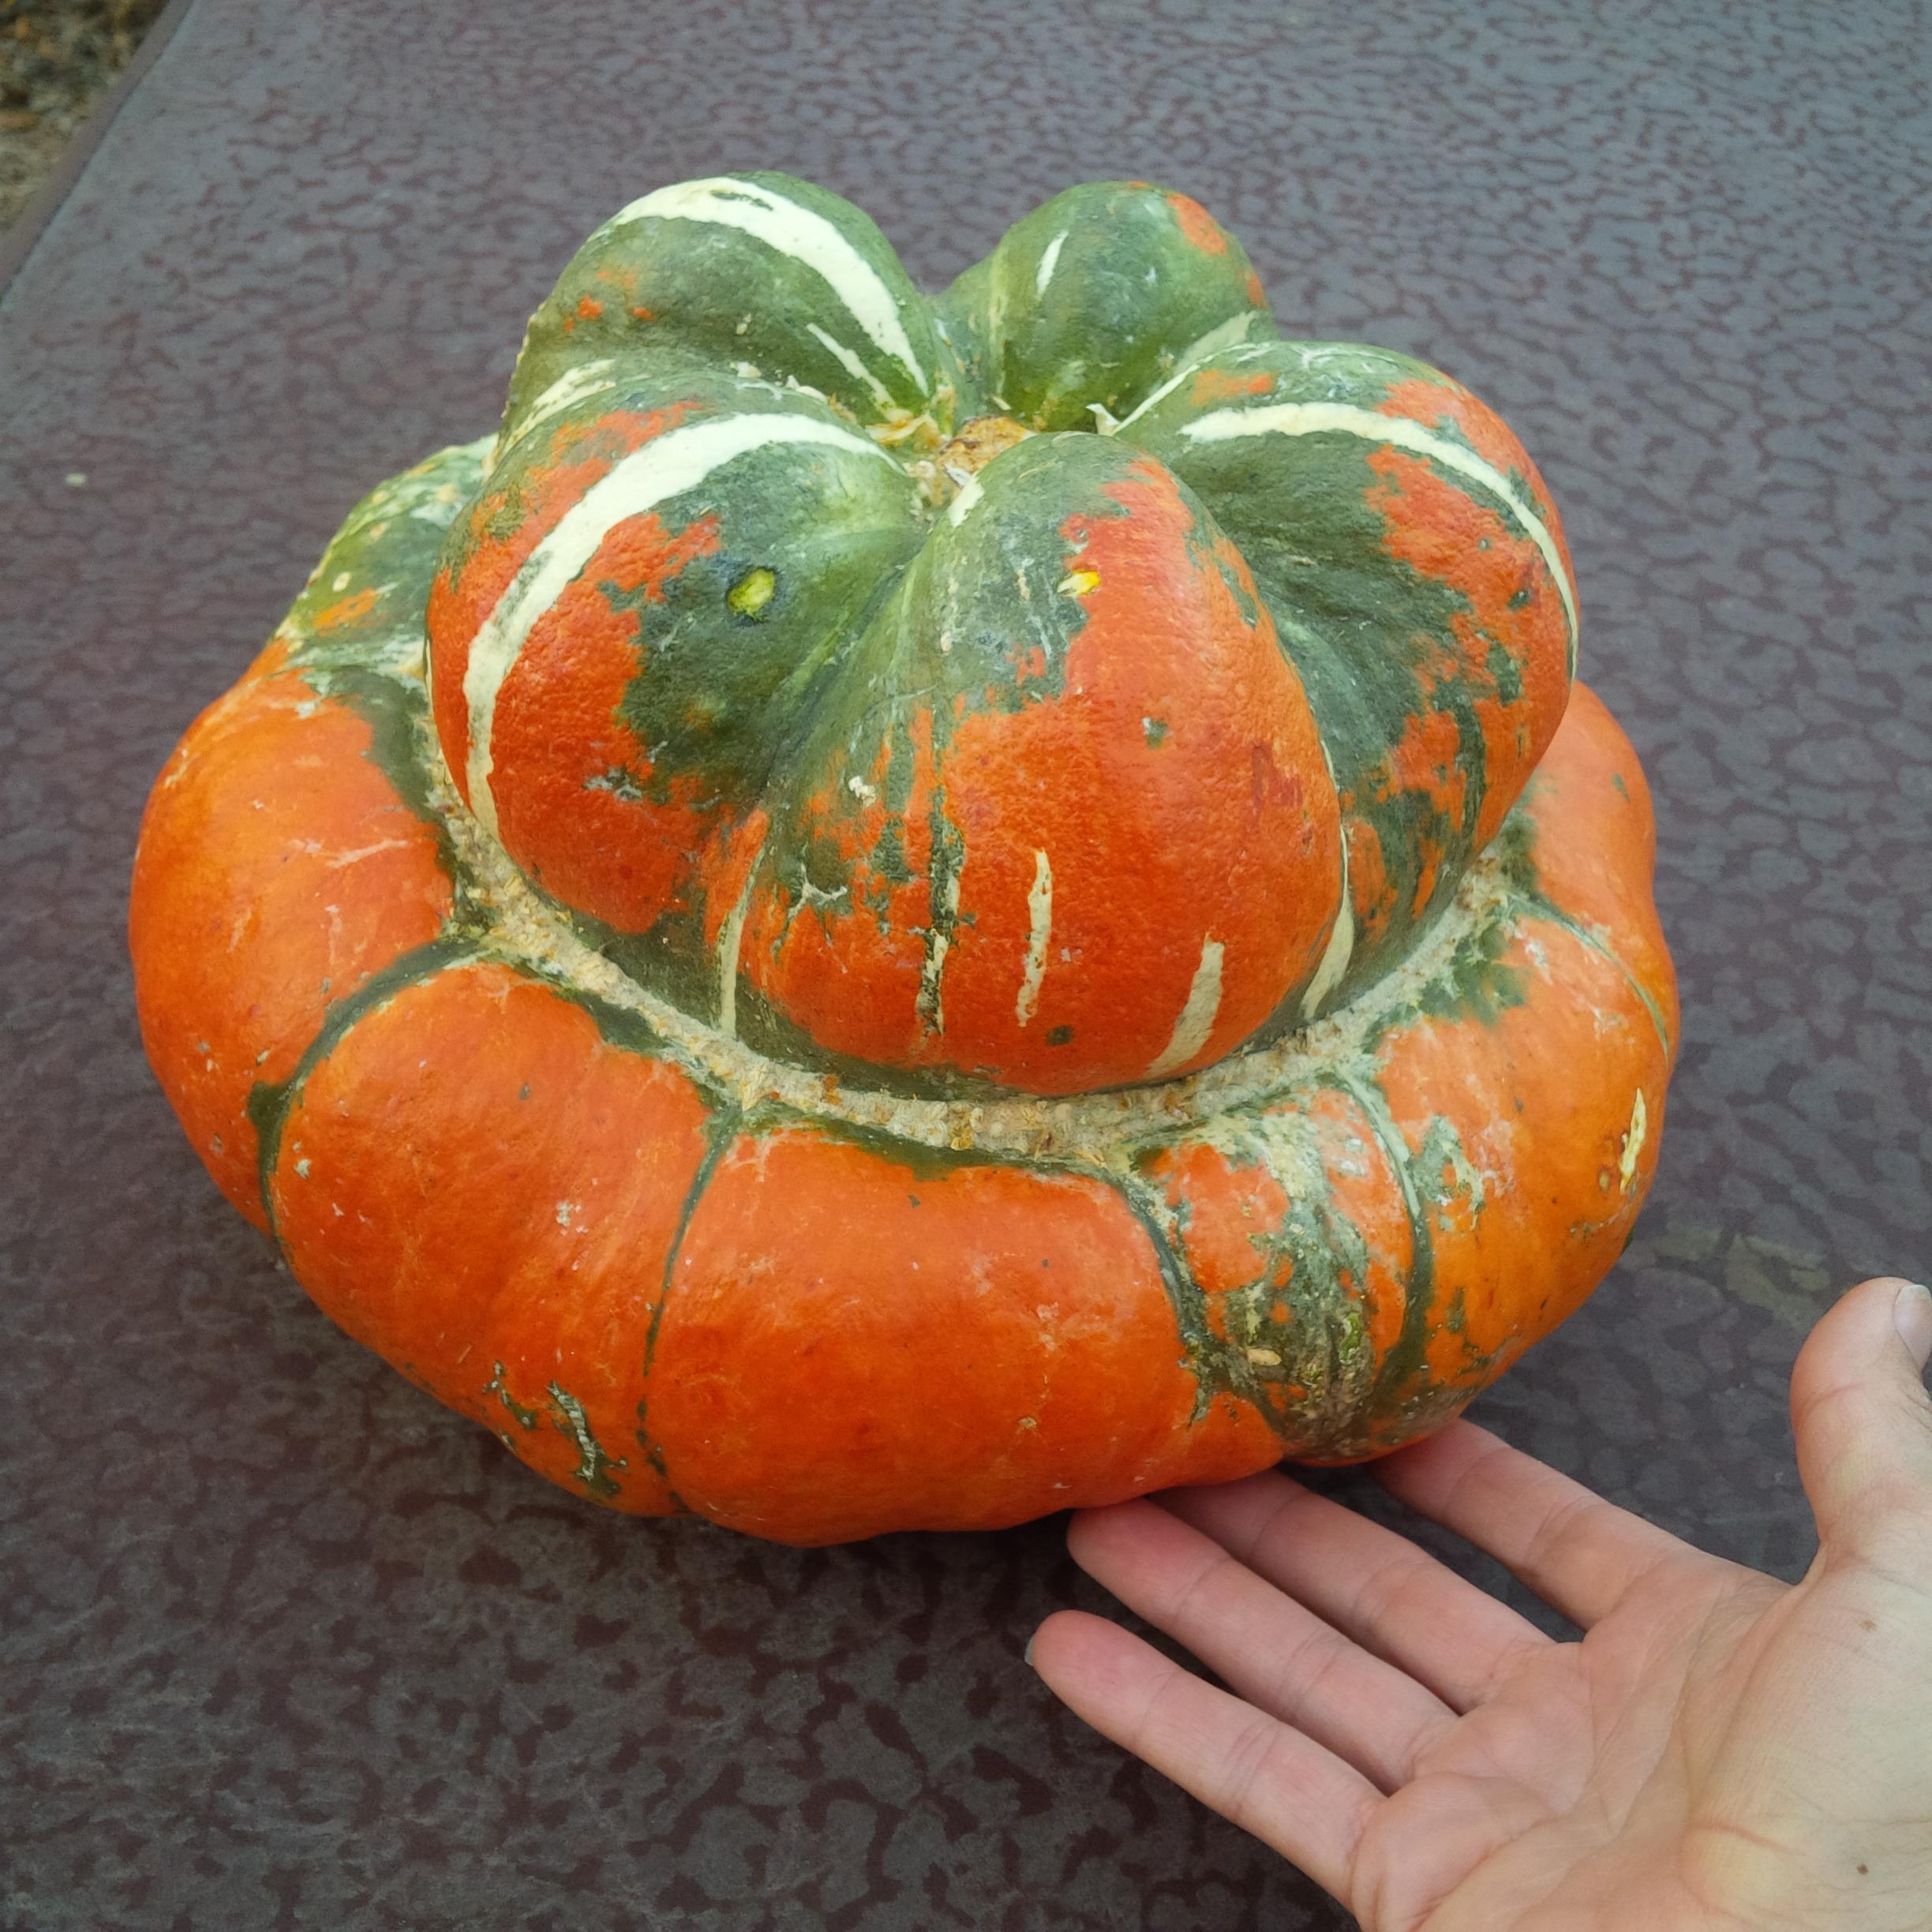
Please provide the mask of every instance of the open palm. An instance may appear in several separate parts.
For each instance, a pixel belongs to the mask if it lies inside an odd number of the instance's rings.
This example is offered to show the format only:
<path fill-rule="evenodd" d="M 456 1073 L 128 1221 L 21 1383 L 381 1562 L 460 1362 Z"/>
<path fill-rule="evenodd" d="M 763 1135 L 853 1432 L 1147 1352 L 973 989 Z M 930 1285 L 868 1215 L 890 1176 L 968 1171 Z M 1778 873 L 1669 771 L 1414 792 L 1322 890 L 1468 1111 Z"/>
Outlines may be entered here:
<path fill-rule="evenodd" d="M 1230 1688 L 1218 1690 L 1106 1621 L 1069 1611 L 1043 1624 L 1031 1653 L 1046 1683 L 1087 1720 L 1295 1861 L 1377 1932 L 1560 1932 L 1798 1927 L 1917 1932 L 1932 1926 L 1932 1413 L 1919 1376 L 1932 1339 L 1932 1304 L 1882 1281 L 1845 1296 L 1808 1341 L 1792 1380 L 1799 1466 L 1822 1533 L 1818 1558 L 1795 1587 L 1698 1552 L 1465 1423 L 1376 1466 L 1393 1494 L 1494 1555 L 1586 1634 L 1559 1643 L 1397 1535 L 1277 1474 L 1082 1514 L 1069 1533 L 1076 1559 L 1125 1603 L 1198 1654 Z"/>

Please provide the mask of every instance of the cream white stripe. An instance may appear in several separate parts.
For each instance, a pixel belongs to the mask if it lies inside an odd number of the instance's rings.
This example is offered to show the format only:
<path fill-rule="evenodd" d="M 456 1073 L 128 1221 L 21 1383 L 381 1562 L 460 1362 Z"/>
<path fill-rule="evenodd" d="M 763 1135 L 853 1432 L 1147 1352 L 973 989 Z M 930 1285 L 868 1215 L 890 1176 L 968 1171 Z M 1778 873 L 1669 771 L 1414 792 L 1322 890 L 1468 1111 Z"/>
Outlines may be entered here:
<path fill-rule="evenodd" d="M 493 837 L 497 833 L 497 815 L 490 784 L 494 713 L 501 686 L 533 628 L 593 556 L 612 528 L 695 487 L 724 464 L 754 450 L 780 444 L 818 444 L 854 450 L 890 464 L 893 459 L 869 437 L 803 415 L 753 413 L 717 418 L 667 431 L 623 459 L 575 504 L 530 556 L 472 642 L 463 686 L 471 733 L 466 771 L 471 810 Z"/>
<path fill-rule="evenodd" d="M 1205 334 L 1183 351 L 1175 372 L 1118 422 L 1117 428 L 1125 428 L 1171 393 L 1210 356 L 1243 343 L 1258 313 L 1250 309 L 1239 313 Z"/>
<path fill-rule="evenodd" d="M 1192 441 L 1206 443 L 1275 433 L 1292 436 L 1340 432 L 1397 447 L 1421 455 L 1472 481 L 1503 500 L 1541 553 L 1555 582 L 1568 622 L 1572 657 L 1578 631 L 1578 617 L 1572 586 L 1555 539 L 1535 510 L 1501 471 L 1461 444 L 1432 433 L 1415 421 L 1351 405 L 1328 402 L 1301 402 L 1222 410 L 1184 424 L 1181 433 Z"/>
<path fill-rule="evenodd" d="M 1321 959 L 1303 997 L 1300 1014 L 1305 1023 L 1313 1020 L 1345 975 L 1351 959 L 1355 938 L 1346 820 L 1339 826 L 1339 909 Z M 1325 741 L 1322 744 L 1324 762 L 1331 789 L 1339 796 L 1331 761 Z"/>
<path fill-rule="evenodd" d="M 717 945 L 716 960 L 719 991 L 718 1032 L 728 1038 L 736 1036 L 736 998 L 743 929 L 762 852 L 762 848 L 747 871 L 744 885 L 725 922 Z"/>
<path fill-rule="evenodd" d="M 1647 1113 L 1644 1094 L 1640 1087 L 1635 1092 L 1630 1125 L 1623 1137 L 1619 1162 L 1619 1172 L 1623 1191 L 1627 1193 L 1633 1189 L 1638 1159 L 1646 1136 Z"/>
<path fill-rule="evenodd" d="M 949 526 L 956 528 L 960 526 L 967 516 L 982 500 L 984 491 L 977 474 L 968 476 L 946 509 Z M 950 646 L 942 644 L 942 650 Z"/>
<path fill-rule="evenodd" d="M 935 915 L 927 931 L 927 950 L 915 1005 L 927 1030 L 934 1034 L 945 1032 L 942 984 L 944 966 L 949 949 L 952 926 L 957 919 L 960 896 L 961 872 L 957 864 L 947 873 L 941 889 L 939 903 L 944 912 L 944 923 Z"/>
<path fill-rule="evenodd" d="M 616 384 L 608 375 L 614 363 L 607 357 L 573 365 L 528 405 L 511 437 L 496 452 L 493 460 L 500 461 L 503 452 L 535 429 L 592 395 L 611 391 Z"/>
<path fill-rule="evenodd" d="M 1346 841 L 1342 847 L 1342 890 L 1339 908 L 1320 964 L 1306 990 L 1300 1009 L 1303 1021 L 1312 1021 L 1344 975 L 1351 959 L 1355 932 L 1349 886 Z"/>
<path fill-rule="evenodd" d="M 890 404 L 890 391 L 866 367 L 856 354 L 816 324 L 807 324 L 807 332 L 817 339 L 854 377 L 866 384 L 879 402 Z"/>
<path fill-rule="evenodd" d="M 1200 958 L 1187 997 L 1168 1045 L 1146 1070 L 1148 1079 L 1164 1078 L 1197 1054 L 1209 1039 L 1222 998 L 1222 943 L 1209 938 L 1204 940 Z"/>
<path fill-rule="evenodd" d="M 1043 298 L 1055 270 L 1061 252 L 1069 231 L 1064 230 L 1054 236 L 1042 255 L 1036 271 L 1035 283 L 1035 298 Z"/>
<path fill-rule="evenodd" d="M 605 224 L 607 230 L 649 217 L 710 223 L 737 228 L 814 271 L 825 281 L 877 346 L 902 363 L 923 390 L 928 386 L 891 291 L 878 273 L 843 233 L 828 219 L 754 183 L 726 176 L 670 185 L 630 204 Z"/>
<path fill-rule="evenodd" d="M 1028 893 L 1029 934 L 1022 982 L 1016 1002 L 1016 1019 L 1021 1028 L 1028 1025 L 1036 1008 L 1047 959 L 1052 922 L 1053 874 L 1048 856 L 1045 849 L 1036 849 L 1035 878 Z"/>

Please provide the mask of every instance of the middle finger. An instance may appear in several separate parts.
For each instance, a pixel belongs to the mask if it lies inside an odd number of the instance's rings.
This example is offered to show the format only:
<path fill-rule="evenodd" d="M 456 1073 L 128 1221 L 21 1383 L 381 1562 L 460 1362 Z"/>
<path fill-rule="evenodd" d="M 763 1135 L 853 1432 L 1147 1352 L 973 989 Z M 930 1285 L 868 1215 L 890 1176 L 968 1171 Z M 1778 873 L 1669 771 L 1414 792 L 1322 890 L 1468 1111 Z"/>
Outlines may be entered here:
<path fill-rule="evenodd" d="M 1503 1676 L 1553 1641 L 1523 1618 L 1396 1533 L 1282 1476 L 1270 1472 L 1226 1485 L 1166 1492 L 1161 1504 L 1356 1641 L 1425 1685 L 1453 1711 L 1465 1712 L 1489 1698 Z"/>

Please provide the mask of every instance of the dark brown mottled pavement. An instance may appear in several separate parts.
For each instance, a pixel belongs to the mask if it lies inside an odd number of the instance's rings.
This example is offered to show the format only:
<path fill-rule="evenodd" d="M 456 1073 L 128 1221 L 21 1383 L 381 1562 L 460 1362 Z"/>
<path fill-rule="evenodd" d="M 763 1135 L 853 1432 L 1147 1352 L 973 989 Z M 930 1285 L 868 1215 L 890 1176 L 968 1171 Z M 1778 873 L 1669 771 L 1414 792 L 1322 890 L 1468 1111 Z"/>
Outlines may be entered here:
<path fill-rule="evenodd" d="M 258 648 L 348 504 L 377 477 L 492 423 L 523 320 L 587 230 L 652 185 L 733 167 L 776 167 L 829 183 L 868 208 L 927 283 L 946 279 L 1039 199 L 1082 178 L 1152 175 L 1196 194 L 1245 238 L 1292 331 L 1385 343 L 1444 365 L 1502 410 L 1542 465 L 1569 523 L 1586 608 L 1583 666 L 1633 733 L 1658 789 L 1661 908 L 1683 977 L 1687 1032 L 1655 1193 L 1633 1248 L 1589 1307 L 1477 1406 L 1481 1420 L 1616 1498 L 1724 1553 L 1792 1576 L 1811 1552 L 1784 1409 L 1795 1348 L 1834 1289 L 1863 1272 L 1932 1268 L 1932 548 L 1926 16 L 1911 4 L 1347 4 L 635 5 L 186 0 L 0 295 L 0 1926 L 12 1932 L 129 1927 L 663 1928 L 1331 1928 L 1347 1921 L 1292 1871 L 1058 1711 L 1020 1661 L 1028 1631 L 1054 1606 L 1101 1602 L 1064 1558 L 1061 1524 L 797 1554 L 692 1524 L 625 1522 L 555 1493 L 329 1327 L 206 1180 L 142 1062 L 122 936 L 127 874 L 143 795 L 177 734 Z"/>

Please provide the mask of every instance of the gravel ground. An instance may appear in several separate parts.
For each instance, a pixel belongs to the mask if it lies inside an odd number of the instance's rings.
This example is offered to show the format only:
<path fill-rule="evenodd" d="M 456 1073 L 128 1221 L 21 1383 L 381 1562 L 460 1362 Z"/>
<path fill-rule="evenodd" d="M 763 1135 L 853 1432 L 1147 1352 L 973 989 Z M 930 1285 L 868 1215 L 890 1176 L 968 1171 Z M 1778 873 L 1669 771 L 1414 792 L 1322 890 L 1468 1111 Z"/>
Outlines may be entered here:
<path fill-rule="evenodd" d="M 128 61 L 164 0 L 0 0 L 0 234 L 5 231 L 28 204 L 104 87 Z"/>

